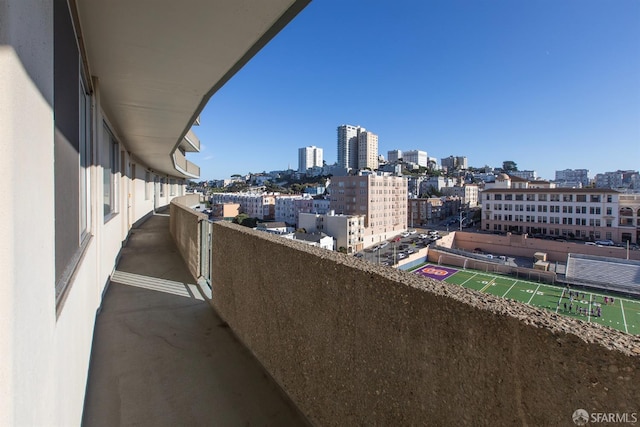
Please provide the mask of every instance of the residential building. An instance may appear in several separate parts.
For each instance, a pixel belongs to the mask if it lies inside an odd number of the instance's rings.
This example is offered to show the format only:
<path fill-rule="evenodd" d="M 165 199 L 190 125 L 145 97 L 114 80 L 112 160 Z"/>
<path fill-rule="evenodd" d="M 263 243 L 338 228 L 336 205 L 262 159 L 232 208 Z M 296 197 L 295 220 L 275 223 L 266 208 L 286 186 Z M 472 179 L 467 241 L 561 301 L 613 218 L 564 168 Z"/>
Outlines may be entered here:
<path fill-rule="evenodd" d="M 316 167 L 321 168 L 323 165 L 323 149 L 313 146 L 309 146 L 307 147 L 299 148 L 298 153 L 298 172 L 305 173 L 308 169 Z"/>
<path fill-rule="evenodd" d="M 435 190 L 441 192 L 443 188 L 448 187 L 454 186 L 456 182 L 455 179 L 447 177 L 439 176 L 431 176 L 424 180 L 420 184 L 420 194 L 430 194 L 431 191 Z"/>
<path fill-rule="evenodd" d="M 378 159 L 378 136 L 370 131 L 366 131 L 362 127 L 358 135 L 358 169 L 369 169 L 373 171 L 378 169 L 379 162 Z"/>
<path fill-rule="evenodd" d="M 633 243 L 637 242 L 637 233 L 633 235 L 634 226 L 633 221 L 634 206 L 622 211 L 629 213 L 630 222 L 622 221 L 623 227 L 621 227 L 621 193 L 611 189 L 525 188 L 496 188 L 483 191 L 482 229 L 487 231 L 510 232 L 572 237 L 586 239 L 609 239 L 619 242 L 623 239 L 622 233 L 633 234 L 625 236 Z"/>
<path fill-rule="evenodd" d="M 387 161 L 390 163 L 396 162 L 401 159 L 403 159 L 403 154 L 402 150 L 395 149 L 397 150 L 392 150 L 387 152 Z"/>
<path fill-rule="evenodd" d="M 321 232 L 315 232 L 311 233 L 303 232 L 296 232 L 286 236 L 288 238 L 298 241 L 302 242 L 311 246 L 316 246 L 325 249 L 330 250 L 334 250 L 334 239 L 326 234 Z"/>
<path fill-rule="evenodd" d="M 589 174 L 589 170 L 585 169 L 566 169 L 564 170 L 555 171 L 555 181 L 558 186 L 566 187 L 568 185 L 565 183 L 578 183 L 581 185 L 573 185 L 578 188 L 589 186 L 590 181 Z"/>
<path fill-rule="evenodd" d="M 321 198 L 323 199 L 313 199 L 312 204 L 312 211 L 310 212 L 317 214 L 325 214 L 329 212 L 330 210 L 330 199 L 326 198 Z"/>
<path fill-rule="evenodd" d="M 421 183 L 428 179 L 426 176 L 407 176 L 408 190 L 408 198 L 416 198 L 420 196 L 421 192 Z"/>
<path fill-rule="evenodd" d="M 350 215 L 364 215 L 366 232 L 364 244 L 368 246 L 380 240 L 385 240 L 406 229 L 407 225 L 407 180 L 403 177 L 392 176 L 387 174 L 362 173 L 357 176 L 333 177 L 331 185 L 332 189 L 330 195 L 331 209 L 338 213 Z"/>
<path fill-rule="evenodd" d="M 624 188 L 631 189 L 640 189 L 640 175 L 637 171 L 629 170 L 625 171 L 620 170 L 613 172 L 607 172 L 596 175 L 594 180 L 596 188 L 609 188 L 614 189 L 618 188 L 620 189 Z"/>
<path fill-rule="evenodd" d="M 347 125 L 340 125 L 337 129 L 337 159 L 338 167 L 347 170 L 358 168 L 358 135 L 361 128 L 359 126 Z"/>
<path fill-rule="evenodd" d="M 0 218 L 0 275 L 3 283 L 0 292 L 0 338 L 0 425 L 14 426 L 39 425 L 82 426 L 90 362 L 97 316 L 106 295 L 119 285 L 109 285 L 123 248 L 134 234 L 133 230 L 178 197 L 199 202 L 198 195 L 184 196 L 186 181 L 200 178 L 199 167 L 187 159 L 190 153 L 200 151 L 200 142 L 192 129 L 207 101 L 309 2 L 297 1 L 264 4 L 259 7 L 227 8 L 219 1 L 204 2 L 187 0 L 171 8 L 167 1 L 151 7 L 147 1 L 108 2 L 77 0 L 4 0 L 0 6 L 0 74 L 0 132 L 4 194 Z M 141 335 L 131 346 L 146 346 Z M 125 416 L 124 425 L 137 422 Z"/>
<path fill-rule="evenodd" d="M 294 228 L 289 226 L 283 222 L 267 222 L 263 223 L 258 223 L 255 229 L 261 231 L 267 232 L 272 234 L 283 235 L 291 234 L 294 232 Z"/>
<path fill-rule="evenodd" d="M 442 168 L 446 168 L 447 172 L 451 172 L 459 170 L 464 170 L 468 168 L 466 156 L 449 156 L 449 157 L 441 159 L 441 164 Z"/>
<path fill-rule="evenodd" d="M 521 178 L 527 180 L 532 181 L 537 179 L 537 172 L 532 170 L 520 170 L 518 171 L 511 171 L 510 170 L 509 175 L 513 177 L 513 176 Z"/>
<path fill-rule="evenodd" d="M 240 214 L 240 204 L 234 203 L 221 203 L 217 204 L 212 204 L 211 207 L 212 212 L 211 217 L 218 220 L 231 220 Z"/>
<path fill-rule="evenodd" d="M 416 198 L 408 200 L 408 226 L 411 227 L 426 226 L 434 224 L 445 218 L 442 214 L 443 200 L 440 198 L 435 197 L 433 198 Z"/>
<path fill-rule="evenodd" d="M 421 167 L 428 167 L 428 157 L 426 151 L 416 150 L 409 150 L 403 152 L 403 160 L 408 163 L 412 163 Z"/>
<path fill-rule="evenodd" d="M 372 170 L 378 169 L 378 136 L 362 127 L 350 125 L 340 125 L 337 129 L 337 160 L 338 166 L 345 171 L 355 170 L 368 168 Z"/>
<path fill-rule="evenodd" d="M 334 250 L 342 250 L 350 254 L 360 251 L 365 247 L 364 243 L 365 237 L 365 215 L 352 215 L 336 214 L 332 210 L 326 214 L 319 214 L 301 213 L 299 217 L 299 228 L 305 229 L 308 232 L 323 232 L 335 240 Z"/>
<path fill-rule="evenodd" d="M 477 207 L 479 200 L 479 190 L 477 185 L 471 184 L 466 184 L 462 186 L 458 185 L 450 187 L 443 187 L 441 191 L 443 195 L 459 197 L 462 201 L 463 205 L 469 208 Z"/>
<path fill-rule="evenodd" d="M 275 216 L 275 202 L 276 194 L 266 193 L 212 193 L 210 200 L 211 204 L 239 203 L 241 212 L 251 217 L 263 220 L 272 220 Z"/>

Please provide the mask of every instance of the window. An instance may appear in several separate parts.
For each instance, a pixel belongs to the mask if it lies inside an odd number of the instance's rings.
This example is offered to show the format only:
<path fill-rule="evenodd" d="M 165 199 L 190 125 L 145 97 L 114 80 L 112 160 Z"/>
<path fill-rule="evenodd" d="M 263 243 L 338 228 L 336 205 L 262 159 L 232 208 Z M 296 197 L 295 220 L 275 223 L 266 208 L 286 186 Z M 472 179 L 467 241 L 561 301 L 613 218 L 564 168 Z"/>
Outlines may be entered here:
<path fill-rule="evenodd" d="M 606 215 L 612 215 L 612 209 L 611 207 L 607 207 L 606 210 Z"/>
<path fill-rule="evenodd" d="M 576 201 L 579 202 L 586 202 L 587 200 L 587 199 L 586 195 L 576 195 Z"/>
<path fill-rule="evenodd" d="M 572 202 L 573 200 L 573 195 L 571 194 L 564 194 L 563 197 L 563 201 L 566 202 Z"/>
<path fill-rule="evenodd" d="M 165 193 L 165 182 L 166 182 L 165 178 L 161 178 L 160 180 L 159 189 L 159 197 L 164 197 Z"/>
<path fill-rule="evenodd" d="M 523 194 L 516 194 L 515 196 L 515 200 L 518 201 L 522 201 L 524 196 Z"/>
<path fill-rule="evenodd" d="M 151 181 L 150 172 L 146 171 L 148 172 L 145 172 L 145 183 L 144 181 L 145 189 L 145 200 L 149 200 L 150 198 L 150 192 L 151 194 L 150 187 L 151 183 L 149 182 Z"/>
<path fill-rule="evenodd" d="M 558 194 L 552 194 L 551 193 L 549 201 L 550 200 L 551 201 L 560 201 L 560 195 Z"/>
<path fill-rule="evenodd" d="M 590 197 L 590 201 L 593 202 L 601 202 L 601 196 L 599 195 L 591 195 Z"/>
<path fill-rule="evenodd" d="M 176 194 L 175 183 L 175 179 L 169 179 L 169 188 L 170 196 L 175 196 Z"/>
<path fill-rule="evenodd" d="M 535 195 L 533 194 L 527 194 L 526 197 L 526 201 L 535 201 Z"/>
<path fill-rule="evenodd" d="M 116 193 L 117 189 L 116 180 L 116 175 L 118 171 L 118 159 L 119 151 L 117 142 L 105 123 L 103 125 L 103 141 L 101 162 L 103 167 L 103 213 L 106 222 L 112 215 L 116 213 Z"/>
<path fill-rule="evenodd" d="M 502 195 L 500 194 L 496 194 L 495 196 L 495 200 L 502 200 Z"/>
<path fill-rule="evenodd" d="M 611 203 L 612 201 L 612 195 L 607 195 L 607 203 Z"/>
<path fill-rule="evenodd" d="M 506 194 L 504 200 L 513 200 L 513 195 L 511 194 Z"/>
<path fill-rule="evenodd" d="M 80 82 L 80 91 L 79 95 L 80 101 L 80 138 L 79 142 L 80 160 L 79 176 L 80 188 L 80 243 L 89 234 L 91 226 L 90 168 L 92 161 L 93 148 L 91 136 L 91 100 L 90 96 L 87 92 L 85 83 L 81 77 Z"/>
<path fill-rule="evenodd" d="M 539 194 L 538 197 L 538 201 L 547 201 L 547 195 L 545 194 Z"/>

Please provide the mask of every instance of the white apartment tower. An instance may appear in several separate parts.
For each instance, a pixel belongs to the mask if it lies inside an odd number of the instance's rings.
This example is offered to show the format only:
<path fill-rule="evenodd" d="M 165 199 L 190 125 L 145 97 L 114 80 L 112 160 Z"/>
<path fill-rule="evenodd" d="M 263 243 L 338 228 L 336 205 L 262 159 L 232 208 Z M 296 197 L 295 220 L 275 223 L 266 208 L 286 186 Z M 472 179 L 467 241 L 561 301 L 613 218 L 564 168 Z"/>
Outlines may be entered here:
<path fill-rule="evenodd" d="M 372 171 L 378 169 L 378 136 L 368 131 L 364 127 L 349 125 L 340 125 L 337 129 L 337 151 L 338 167 L 348 170 L 370 168 Z"/>
<path fill-rule="evenodd" d="M 413 163 L 419 166 L 424 167 L 428 167 L 428 156 L 426 151 L 416 150 L 410 150 L 404 152 L 403 160 L 406 162 Z"/>
<path fill-rule="evenodd" d="M 308 168 L 318 167 L 322 167 L 323 161 L 323 149 L 313 146 L 309 146 L 307 147 L 299 148 L 298 153 L 298 172 L 306 172 Z"/>
<path fill-rule="evenodd" d="M 358 164 L 358 134 L 361 128 L 358 126 L 346 125 L 342 125 L 337 127 L 337 162 L 339 167 L 349 170 L 350 169 L 356 169 Z"/>

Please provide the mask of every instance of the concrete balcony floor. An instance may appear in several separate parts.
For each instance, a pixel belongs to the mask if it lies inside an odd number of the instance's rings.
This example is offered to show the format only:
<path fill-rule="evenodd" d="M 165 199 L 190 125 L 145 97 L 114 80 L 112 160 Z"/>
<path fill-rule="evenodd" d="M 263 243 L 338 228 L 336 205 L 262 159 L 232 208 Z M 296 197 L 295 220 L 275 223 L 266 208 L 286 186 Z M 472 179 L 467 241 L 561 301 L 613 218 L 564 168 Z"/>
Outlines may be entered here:
<path fill-rule="evenodd" d="M 200 294 L 169 234 L 169 219 L 167 214 L 155 214 L 132 232 L 103 301 L 101 312 L 97 315 L 83 419 L 84 426 L 286 426 L 309 425 L 305 419 L 247 349 L 241 344 Z"/>

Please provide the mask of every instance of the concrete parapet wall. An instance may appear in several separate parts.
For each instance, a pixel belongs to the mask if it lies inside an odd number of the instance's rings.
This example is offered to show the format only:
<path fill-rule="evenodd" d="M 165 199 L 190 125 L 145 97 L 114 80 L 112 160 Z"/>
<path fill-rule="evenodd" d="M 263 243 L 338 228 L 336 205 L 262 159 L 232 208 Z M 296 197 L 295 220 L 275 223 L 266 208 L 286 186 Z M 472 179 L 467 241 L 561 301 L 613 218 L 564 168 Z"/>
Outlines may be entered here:
<path fill-rule="evenodd" d="M 571 416 L 578 407 L 591 412 L 640 412 L 640 338 L 459 287 L 430 280 L 388 267 L 376 266 L 356 258 L 308 246 L 228 223 L 215 223 L 213 233 L 212 304 L 226 322 L 315 425 L 572 425 Z"/>
<path fill-rule="evenodd" d="M 190 206 L 197 205 L 199 201 L 199 194 L 192 194 L 173 199 L 170 205 L 170 232 L 173 239 L 191 274 L 197 279 L 200 273 L 200 230 L 199 225 L 200 221 L 207 220 L 206 215 L 193 210 Z"/>
<path fill-rule="evenodd" d="M 480 248 L 485 251 L 505 255 L 529 257 L 533 258 L 534 252 L 544 252 L 548 254 L 548 260 L 554 262 L 566 262 L 568 253 L 581 253 L 592 255 L 619 258 L 626 258 L 627 253 L 626 249 L 617 247 L 601 247 L 585 245 L 583 243 L 561 242 L 550 240 L 530 238 L 524 235 L 509 235 L 505 236 L 481 233 L 458 232 L 455 233 L 455 237 L 451 247 L 472 251 L 476 248 Z M 629 251 L 629 259 L 640 260 L 640 251 Z"/>

